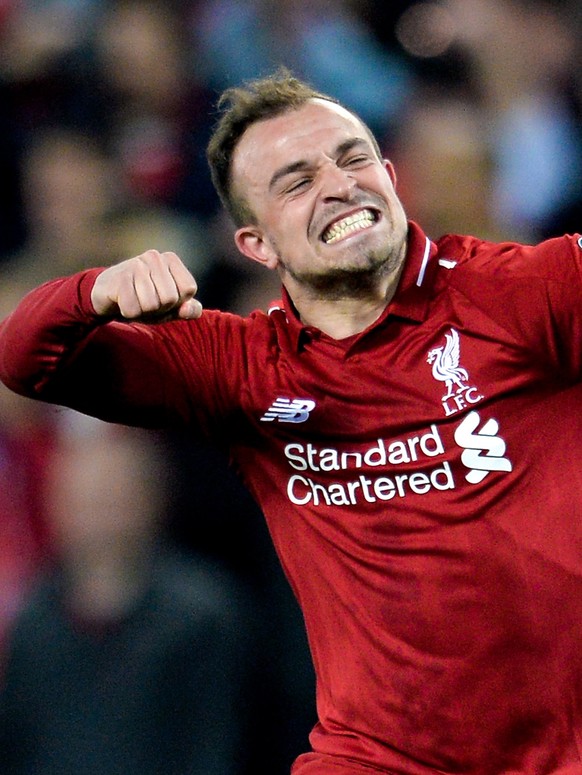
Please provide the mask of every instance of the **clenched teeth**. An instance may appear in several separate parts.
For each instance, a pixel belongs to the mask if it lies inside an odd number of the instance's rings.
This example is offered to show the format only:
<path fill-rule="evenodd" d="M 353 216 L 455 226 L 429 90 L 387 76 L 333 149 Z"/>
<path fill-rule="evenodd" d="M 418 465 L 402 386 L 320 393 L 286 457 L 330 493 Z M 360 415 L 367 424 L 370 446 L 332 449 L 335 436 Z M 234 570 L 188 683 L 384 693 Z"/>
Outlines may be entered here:
<path fill-rule="evenodd" d="M 322 235 L 323 241 L 327 244 L 332 244 L 342 239 L 348 234 L 369 228 L 376 220 L 372 210 L 364 209 L 332 224 Z"/>

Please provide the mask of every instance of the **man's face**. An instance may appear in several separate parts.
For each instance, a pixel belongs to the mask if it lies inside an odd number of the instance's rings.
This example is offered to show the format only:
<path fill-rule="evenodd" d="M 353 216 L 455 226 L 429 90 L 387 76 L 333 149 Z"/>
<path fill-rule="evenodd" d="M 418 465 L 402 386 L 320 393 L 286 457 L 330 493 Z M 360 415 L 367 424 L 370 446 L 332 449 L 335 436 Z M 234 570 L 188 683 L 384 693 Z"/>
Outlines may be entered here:
<path fill-rule="evenodd" d="M 234 192 L 243 198 L 255 216 L 257 222 L 237 230 L 235 240 L 242 253 L 280 272 L 283 281 L 291 292 L 299 288 L 342 293 L 365 277 L 395 270 L 404 256 L 407 230 L 406 216 L 394 189 L 391 164 L 379 158 L 367 129 L 356 117 L 338 105 L 320 99 L 311 101 L 300 108 L 250 126 L 240 140 L 233 158 L 232 176 Z"/>

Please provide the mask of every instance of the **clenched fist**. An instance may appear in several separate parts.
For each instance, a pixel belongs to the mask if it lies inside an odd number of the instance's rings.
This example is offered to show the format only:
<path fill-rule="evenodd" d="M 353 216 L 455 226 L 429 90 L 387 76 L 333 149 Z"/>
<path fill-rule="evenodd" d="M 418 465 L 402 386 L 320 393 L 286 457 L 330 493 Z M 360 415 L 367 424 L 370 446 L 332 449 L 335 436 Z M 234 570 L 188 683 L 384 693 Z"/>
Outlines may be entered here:
<path fill-rule="evenodd" d="M 97 277 L 91 295 L 91 300 L 96 313 L 105 316 L 120 316 L 129 320 L 154 320 L 169 318 L 191 319 L 200 317 L 203 307 L 194 297 L 197 290 L 197 284 L 190 272 L 175 253 L 149 250 L 139 256 L 129 259 L 106 269 Z"/>

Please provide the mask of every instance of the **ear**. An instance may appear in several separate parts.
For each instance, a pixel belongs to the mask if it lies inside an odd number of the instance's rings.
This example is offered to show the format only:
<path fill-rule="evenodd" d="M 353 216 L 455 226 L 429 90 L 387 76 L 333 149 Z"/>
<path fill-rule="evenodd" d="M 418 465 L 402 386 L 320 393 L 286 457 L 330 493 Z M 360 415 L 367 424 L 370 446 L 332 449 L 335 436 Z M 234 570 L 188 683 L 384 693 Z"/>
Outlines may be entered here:
<path fill-rule="evenodd" d="M 394 166 L 391 161 L 387 159 L 383 159 L 384 166 L 388 173 L 394 187 L 396 187 L 397 178 Z"/>
<path fill-rule="evenodd" d="M 265 236 L 259 227 L 251 226 L 246 226 L 238 229 L 235 233 L 234 237 L 235 243 L 239 251 L 244 255 L 270 269 L 274 269 L 278 264 L 278 254 L 273 248 L 269 240 Z"/>

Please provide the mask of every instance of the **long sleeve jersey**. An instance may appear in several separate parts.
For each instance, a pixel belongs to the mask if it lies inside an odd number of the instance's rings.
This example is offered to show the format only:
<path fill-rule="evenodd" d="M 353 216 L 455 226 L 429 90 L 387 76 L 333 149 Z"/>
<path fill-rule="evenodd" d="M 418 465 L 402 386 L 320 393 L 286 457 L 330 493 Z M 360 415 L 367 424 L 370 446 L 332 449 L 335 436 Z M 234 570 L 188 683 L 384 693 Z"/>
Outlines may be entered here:
<path fill-rule="evenodd" d="M 200 319 L 148 325 L 105 320 L 95 315 L 89 297 L 98 269 L 50 282 L 29 294 L 0 329 L 0 378 L 15 391 L 117 422 L 149 426 L 184 426 L 228 449 L 233 464 L 262 508 L 282 564 L 303 611 L 316 673 L 318 721 L 310 737 L 312 749 L 295 762 L 294 775 L 472 773 L 476 775 L 582 773 L 582 385 L 582 244 L 578 236 L 567 236 L 532 246 L 487 243 L 473 237 L 448 235 L 433 243 L 412 223 L 406 262 L 396 295 L 376 322 L 360 334 L 340 341 L 302 324 L 289 298 L 245 318 L 207 309 Z"/>

